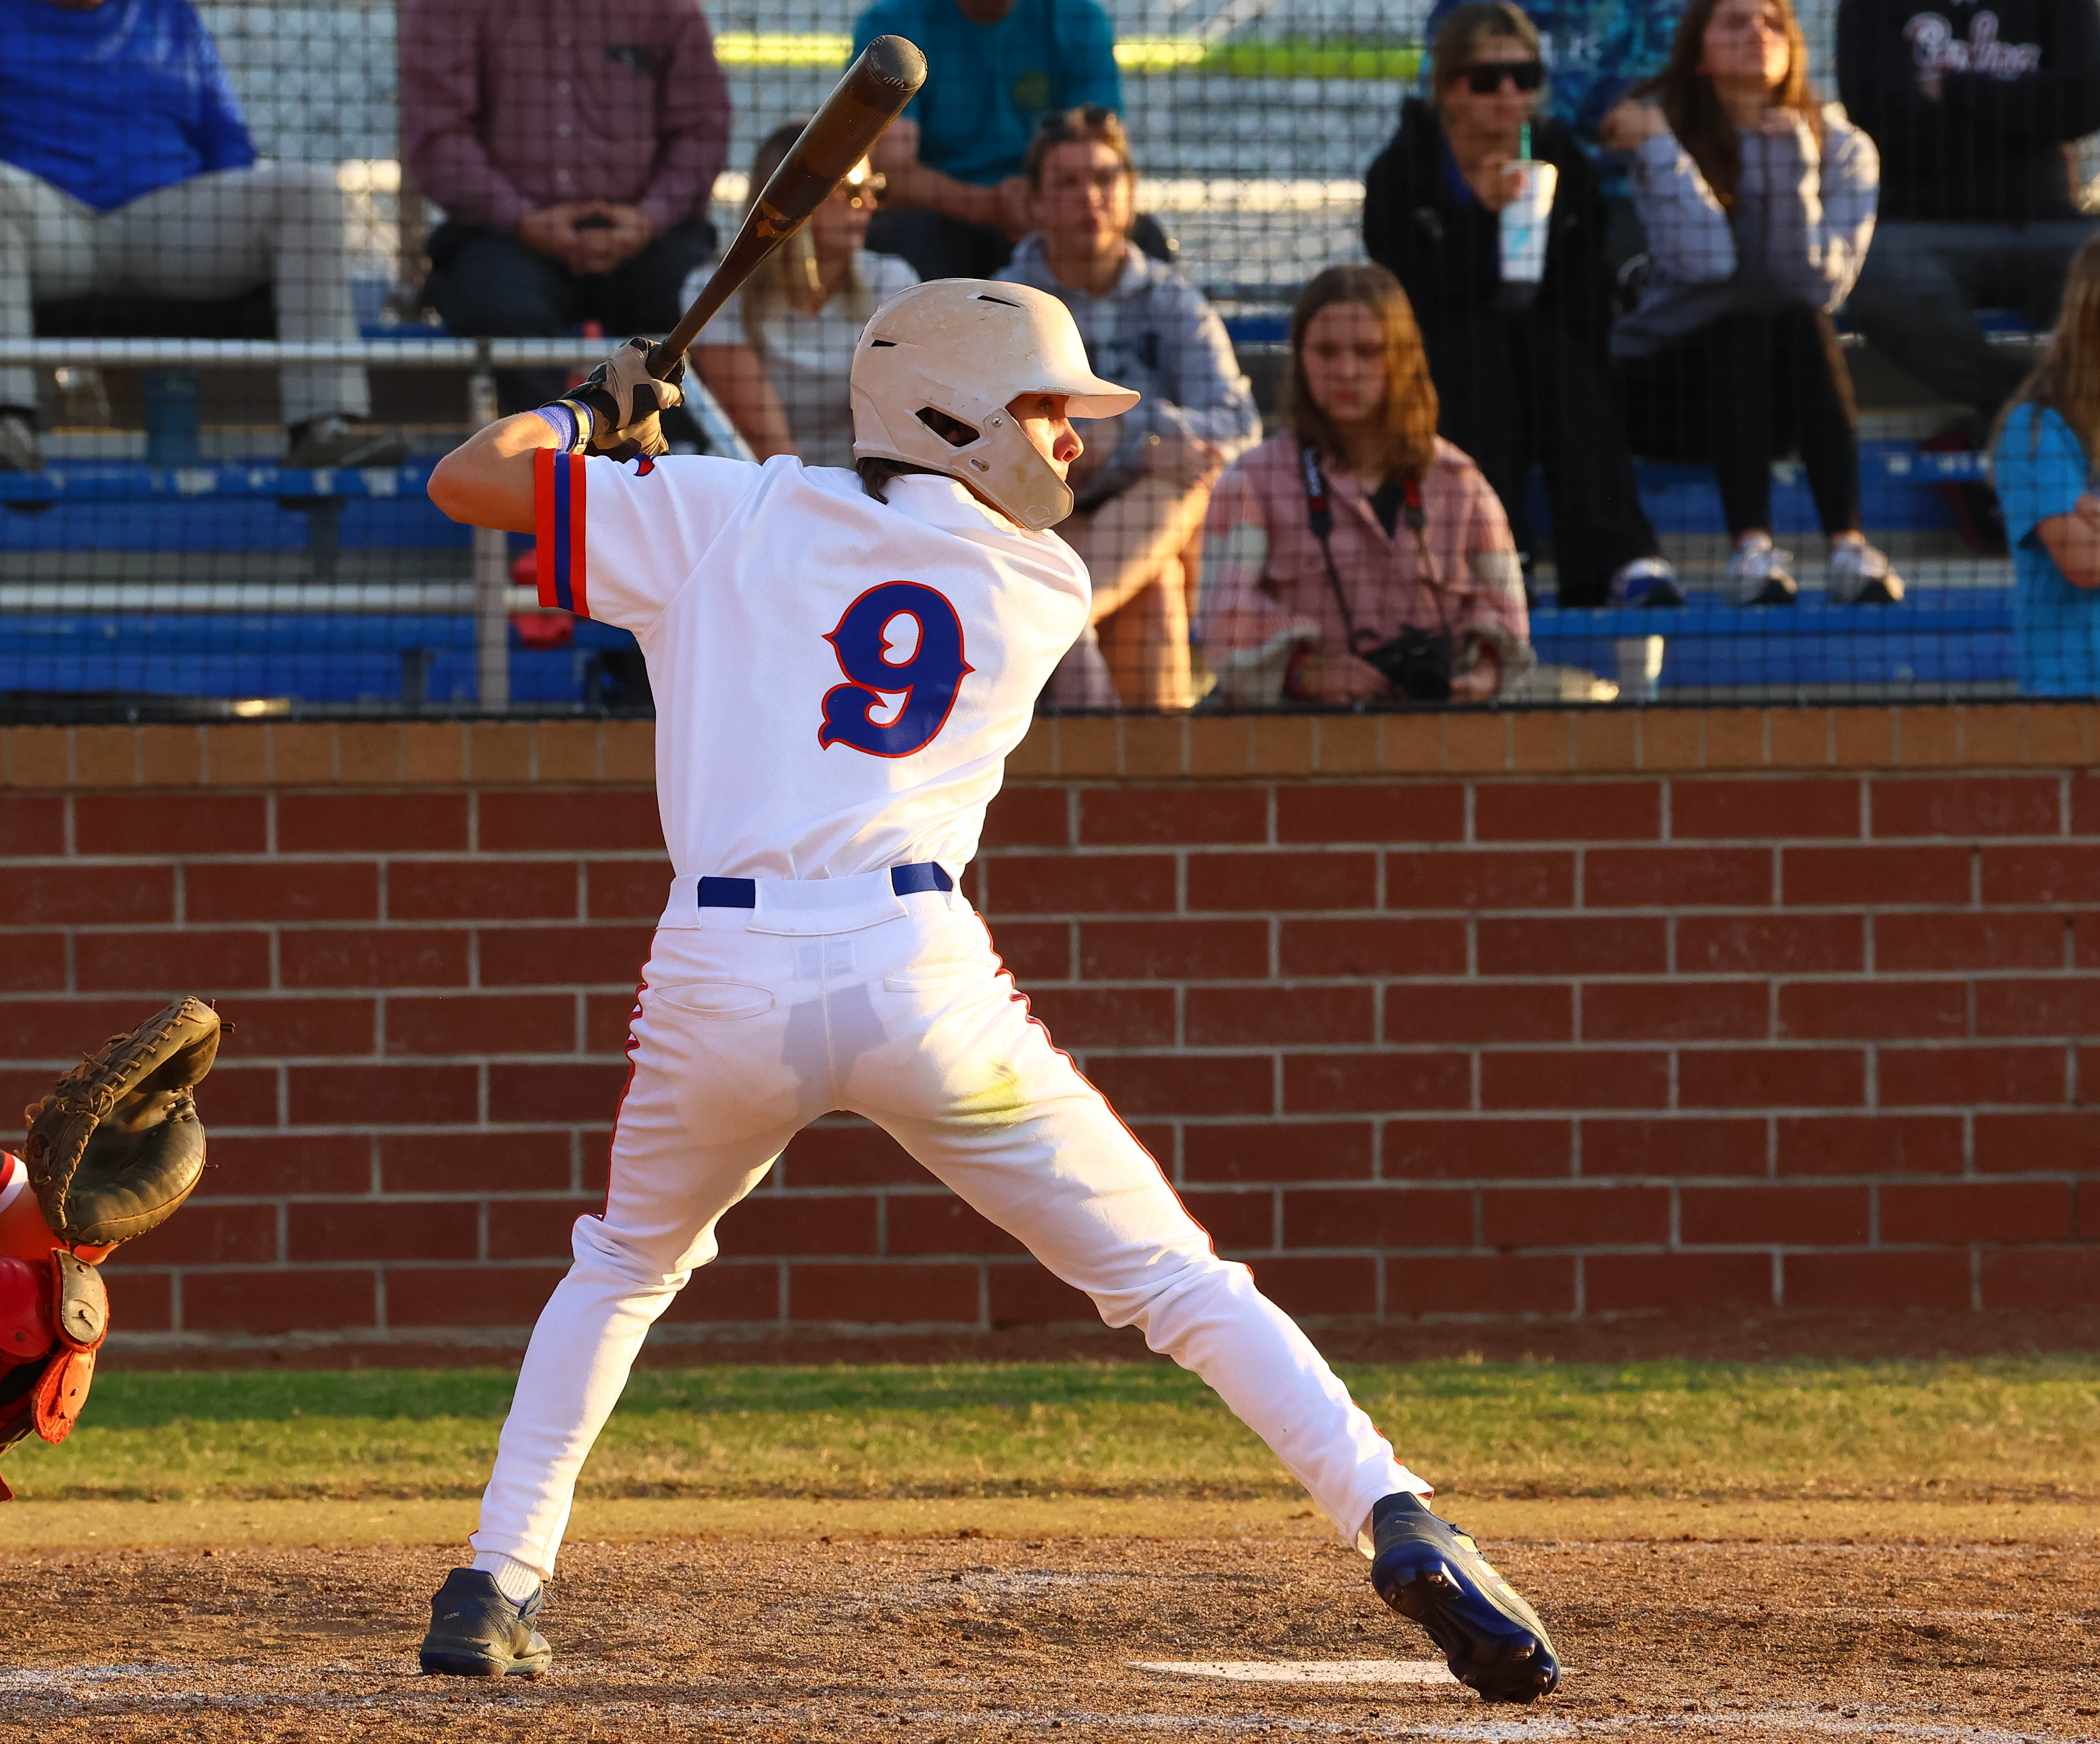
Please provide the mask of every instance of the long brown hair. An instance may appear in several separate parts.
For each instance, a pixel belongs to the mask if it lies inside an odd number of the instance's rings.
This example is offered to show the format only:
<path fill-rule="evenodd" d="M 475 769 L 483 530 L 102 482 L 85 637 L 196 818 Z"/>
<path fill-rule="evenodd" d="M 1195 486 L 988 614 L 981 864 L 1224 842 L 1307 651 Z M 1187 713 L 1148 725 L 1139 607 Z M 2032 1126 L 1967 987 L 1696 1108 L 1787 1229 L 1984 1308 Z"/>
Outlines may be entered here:
<path fill-rule="evenodd" d="M 1398 280 L 1383 266 L 1366 263 L 1330 266 L 1318 273 L 1302 290 L 1293 312 L 1290 330 L 1291 363 L 1282 401 L 1286 421 L 1300 442 L 1312 444 L 1325 458 L 1347 463 L 1352 459 L 1334 423 L 1314 401 L 1307 384 L 1304 358 L 1307 334 L 1315 317 L 1329 306 L 1358 302 L 1370 310 L 1385 338 L 1388 390 L 1383 412 L 1385 438 L 1384 476 L 1419 477 L 1432 460 L 1440 405 L 1411 305 Z"/>
<path fill-rule="evenodd" d="M 1635 89 L 1636 97 L 1654 96 L 1674 137 L 1694 161 L 1723 209 L 1732 208 L 1740 175 L 1740 147 L 1738 132 L 1708 76 L 1697 71 L 1709 27 L 1721 0 L 1689 0 L 1679 24 L 1667 63 L 1659 73 Z M 1793 110 L 1805 120 L 1820 148 L 1824 138 L 1821 107 L 1809 83 L 1807 43 L 1789 0 L 1764 0 L 1780 15 L 1789 50 L 1788 73 L 1772 94 L 1771 106 Z"/>
<path fill-rule="evenodd" d="M 807 223 L 752 272 L 739 293 L 739 306 L 747 342 L 761 355 L 765 348 L 760 325 L 769 310 L 786 302 L 790 288 L 800 276 L 814 286 L 816 256 L 810 227 Z M 806 123 L 792 121 L 775 130 L 761 141 L 754 152 L 743 211 L 748 216 L 761 191 L 799 139 Z M 858 324 L 873 314 L 875 301 L 861 279 L 856 262 L 849 262 L 840 293 L 845 312 Z"/>
<path fill-rule="evenodd" d="M 2068 267 L 2059 315 L 2042 358 L 2000 412 L 1986 451 L 1994 450 L 2013 410 L 2024 404 L 2054 410 L 2076 434 L 2089 461 L 2100 450 L 2100 237 L 2089 239 L 2075 254 Z M 2032 437 L 2039 443 L 2039 422 L 2036 419 Z"/>

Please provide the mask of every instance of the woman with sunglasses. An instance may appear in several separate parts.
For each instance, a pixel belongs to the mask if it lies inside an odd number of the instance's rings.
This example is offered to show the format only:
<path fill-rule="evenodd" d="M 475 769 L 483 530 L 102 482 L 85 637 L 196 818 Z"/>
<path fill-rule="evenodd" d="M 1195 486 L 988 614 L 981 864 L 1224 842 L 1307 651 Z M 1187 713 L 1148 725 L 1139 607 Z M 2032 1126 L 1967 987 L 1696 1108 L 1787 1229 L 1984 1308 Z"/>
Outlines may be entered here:
<path fill-rule="evenodd" d="M 854 347 L 867 319 L 886 297 L 920 281 L 902 258 L 867 252 L 862 245 L 884 181 L 864 161 L 790 240 L 772 255 L 698 337 L 690 355 L 702 380 L 759 460 L 791 452 L 811 465 L 850 467 L 854 465 L 849 380 Z M 761 143 L 752 165 L 746 209 L 802 133 L 803 122 L 778 128 Z M 687 304 L 699 293 L 707 277 L 704 268 L 689 278 L 682 297 Z"/>
<path fill-rule="evenodd" d="M 1679 604 L 1683 598 L 1639 502 L 1631 460 L 1608 391 L 1605 357 L 1611 284 L 1605 257 L 1606 212 L 1595 174 L 1571 129 L 1543 112 L 1545 71 L 1536 27 L 1507 0 L 1468 0 L 1441 20 L 1431 49 L 1432 102 L 1409 98 L 1396 136 L 1368 171 L 1363 222 L 1366 251 L 1402 281 L 1420 326 L 1442 407 L 1441 434 L 1474 460 L 1495 489 L 1528 563 L 1538 546 L 1525 509 L 1525 478 L 1533 463 L 1543 469 L 1552 515 L 1552 549 L 1562 605 Z M 1556 168 L 1542 273 L 1534 282 L 1510 273 L 1502 257 L 1502 211 L 1527 193 L 1527 160 Z"/>
<path fill-rule="evenodd" d="M 1880 160 L 1870 139 L 1818 101 L 1809 84 L 1806 44 L 1789 0 L 1690 0 L 1665 69 L 1621 107 L 1617 137 L 1632 148 L 1635 197 L 1650 243 L 1649 273 L 1638 305 L 1612 336 L 1615 392 L 1637 450 L 1654 458 L 1706 460 L 1714 465 L 1732 548 L 1725 584 L 1742 605 L 1791 604 L 1798 592 L 1788 553 L 1771 538 L 1771 462 L 1798 451 L 1829 546 L 1825 585 L 1838 604 L 1899 600 L 1904 584 L 1860 531 L 1857 419 L 1851 378 L 1830 318 L 1856 279 L 1875 225 Z"/>

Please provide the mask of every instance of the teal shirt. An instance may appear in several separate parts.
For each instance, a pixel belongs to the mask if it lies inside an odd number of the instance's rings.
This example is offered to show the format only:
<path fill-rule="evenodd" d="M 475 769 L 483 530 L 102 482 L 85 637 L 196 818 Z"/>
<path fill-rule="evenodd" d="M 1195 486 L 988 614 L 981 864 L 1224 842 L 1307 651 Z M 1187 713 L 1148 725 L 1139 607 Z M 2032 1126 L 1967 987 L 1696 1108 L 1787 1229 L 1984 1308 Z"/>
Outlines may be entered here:
<path fill-rule="evenodd" d="M 2076 434 L 2055 411 L 2030 403 L 2016 407 L 2009 416 L 1992 456 L 1993 471 L 2015 569 L 2014 623 L 2018 680 L 2022 694 L 2100 697 L 2100 591 L 2076 588 L 2067 580 L 2039 538 L 2039 524 L 2053 517 L 2072 513 L 2087 487 L 2090 463 Z"/>
<path fill-rule="evenodd" d="M 1096 0 L 1021 0 L 995 25 L 975 24 L 963 15 L 953 0 L 877 0 L 856 21 L 853 51 L 855 57 L 876 34 L 898 33 L 922 48 L 929 63 L 928 81 L 903 112 L 921 127 L 920 162 L 963 182 L 988 186 L 1018 174 L 1038 117 L 1044 112 L 1094 103 L 1121 112 L 1122 95 L 1110 20 Z"/>

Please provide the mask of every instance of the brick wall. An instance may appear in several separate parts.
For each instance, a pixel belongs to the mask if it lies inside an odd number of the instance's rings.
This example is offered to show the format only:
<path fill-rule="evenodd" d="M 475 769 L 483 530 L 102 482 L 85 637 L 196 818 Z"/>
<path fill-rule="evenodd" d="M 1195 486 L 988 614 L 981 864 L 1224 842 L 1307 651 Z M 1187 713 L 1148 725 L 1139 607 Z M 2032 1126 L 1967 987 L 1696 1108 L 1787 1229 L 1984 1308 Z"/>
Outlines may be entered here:
<path fill-rule="evenodd" d="M 2100 1298 L 2100 791 L 2093 709 L 2005 707 L 1045 723 L 1018 754 L 971 882 L 1004 953 L 1054 1034 L 1123 1112 L 1215 1238 L 1287 1306 L 1309 1315 L 1592 1315 L 1691 1306 L 2070 1306 Z M 563 1265 L 568 1224 L 600 1196 L 627 1010 L 664 879 L 645 725 L 568 724 L 7 729 L 0 742 L 0 1106 L 19 1108 L 69 1055 L 181 989 L 210 993 L 238 1026 L 203 1097 L 214 1167 L 189 1209 L 113 1262 L 125 1331 L 196 1338 L 519 1337 Z M 1088 1308 L 925 1178 L 879 1132 L 843 1120 L 814 1127 L 724 1230 L 725 1257 L 696 1279 L 667 1324 L 896 1321 L 977 1326 L 1084 1318 Z"/>

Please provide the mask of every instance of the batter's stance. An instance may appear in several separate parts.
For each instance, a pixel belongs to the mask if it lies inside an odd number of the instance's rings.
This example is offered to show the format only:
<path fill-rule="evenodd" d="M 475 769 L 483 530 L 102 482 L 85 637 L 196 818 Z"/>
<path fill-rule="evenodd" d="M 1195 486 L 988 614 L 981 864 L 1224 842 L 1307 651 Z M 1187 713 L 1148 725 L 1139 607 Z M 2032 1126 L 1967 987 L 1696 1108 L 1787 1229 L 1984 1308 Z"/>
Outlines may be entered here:
<path fill-rule="evenodd" d="M 651 459 L 656 412 L 680 397 L 624 350 L 574 399 L 489 426 L 437 468 L 430 495 L 452 518 L 538 535 L 541 602 L 632 629 L 645 653 L 656 703 L 660 804 L 675 874 L 633 1015 L 605 1213 L 576 1223 L 573 1264 L 536 1323 L 484 1498 L 472 1568 L 453 1570 L 435 1597 L 424 1670 L 465 1676 L 540 1675 L 552 1654 L 534 1627 L 583 1464 L 651 1325 L 717 1247 L 716 1228 L 805 1124 L 833 1109 L 863 1114 L 1097 1307 L 1203 1378 L 1274 1451 L 1349 1541 L 1373 1552 L 1372 1583 L 1390 1606 L 1425 1625 L 1458 1676 L 1489 1699 L 1529 1701 L 1555 1687 L 1560 1669 L 1541 1622 L 1464 1537 L 1423 1504 L 1431 1486 L 1405 1468 L 1297 1326 L 1260 1293 L 1246 1266 L 1220 1259 L 1147 1154 L 1030 1014 L 956 883 L 1045 680 L 1088 623 L 1088 574 L 1051 527 L 1071 509 L 1066 471 L 1082 448 L 1067 420 L 1124 412 L 1139 396 L 1096 377 L 1064 305 L 1018 284 L 946 280 L 905 290 L 879 308 L 858 341 L 851 376 L 858 471 L 705 458 Z"/>

